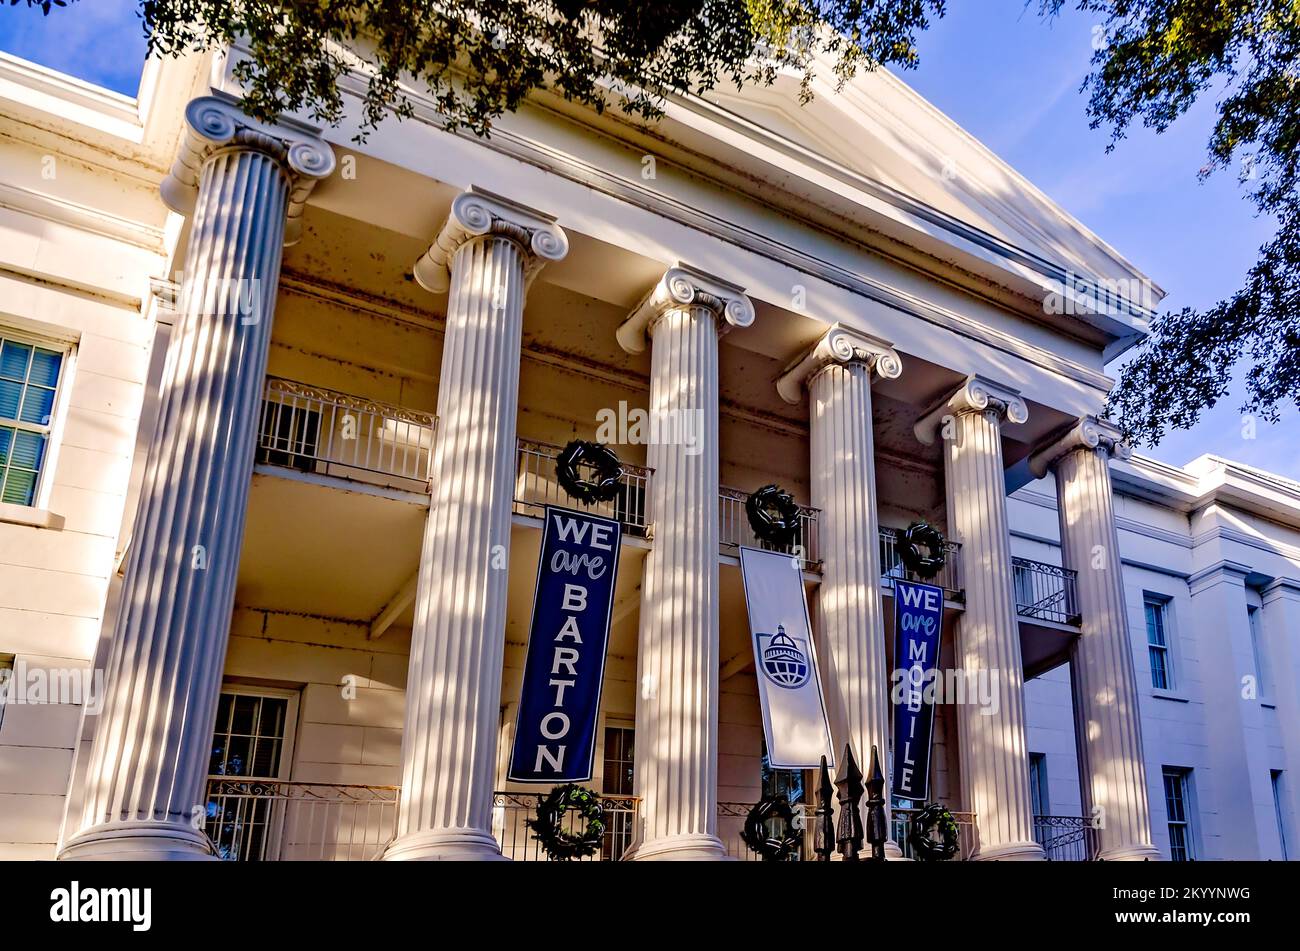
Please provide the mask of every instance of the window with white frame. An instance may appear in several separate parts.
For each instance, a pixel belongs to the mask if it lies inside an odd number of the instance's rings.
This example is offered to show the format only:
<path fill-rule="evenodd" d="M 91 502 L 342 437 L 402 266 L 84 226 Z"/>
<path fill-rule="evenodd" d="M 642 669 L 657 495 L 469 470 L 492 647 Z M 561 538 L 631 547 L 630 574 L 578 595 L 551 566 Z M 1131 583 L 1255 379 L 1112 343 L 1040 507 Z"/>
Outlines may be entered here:
<path fill-rule="evenodd" d="M 1195 858 L 1191 802 L 1191 769 L 1167 766 L 1162 769 L 1170 847 L 1170 857 L 1172 861 L 1189 861 Z"/>
<path fill-rule="evenodd" d="M 1257 697 L 1262 700 L 1272 696 L 1271 673 L 1268 663 L 1261 627 L 1261 608 L 1250 604 L 1247 609 L 1248 615 L 1248 624 L 1252 648 L 1256 677 Z"/>
<path fill-rule="evenodd" d="M 1169 644 L 1169 599 L 1149 594 L 1144 596 L 1144 607 L 1152 685 L 1155 689 L 1168 690 L 1173 689 L 1173 678 L 1172 661 Z"/>
<path fill-rule="evenodd" d="M 48 454 L 58 388 L 67 360 L 67 347 L 11 334 L 8 330 L 0 329 L 0 502 L 29 506 L 34 504 Z"/>
<path fill-rule="evenodd" d="M 1031 801 L 1034 817 L 1051 815 L 1049 794 L 1048 793 L 1046 755 L 1042 753 L 1029 752 L 1029 770 Z"/>
<path fill-rule="evenodd" d="M 1289 859 L 1285 798 L 1284 775 L 1283 770 L 1270 770 L 1272 792 L 1280 846 L 1280 855 L 1283 860 Z"/>
<path fill-rule="evenodd" d="M 297 709 L 297 692 L 228 685 L 221 691 L 211 747 L 205 830 L 222 859 L 237 861 L 259 861 L 275 857 L 286 803 L 275 782 L 287 775 Z"/>

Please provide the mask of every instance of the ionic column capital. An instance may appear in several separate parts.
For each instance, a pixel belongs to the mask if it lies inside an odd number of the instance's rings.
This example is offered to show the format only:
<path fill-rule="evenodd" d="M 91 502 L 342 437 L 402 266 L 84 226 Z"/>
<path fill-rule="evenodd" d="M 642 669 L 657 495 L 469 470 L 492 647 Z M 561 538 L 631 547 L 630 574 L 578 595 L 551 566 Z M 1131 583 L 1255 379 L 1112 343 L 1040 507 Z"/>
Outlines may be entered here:
<path fill-rule="evenodd" d="M 1050 440 L 1045 447 L 1030 455 L 1029 465 L 1031 473 L 1037 478 L 1041 478 L 1066 455 L 1077 450 L 1098 450 L 1113 458 L 1124 460 L 1132 456 L 1131 448 L 1125 443 L 1122 431 L 1112 422 L 1103 418 L 1090 415 L 1080 418 L 1062 434 Z"/>
<path fill-rule="evenodd" d="M 450 286 L 450 268 L 452 259 L 461 246 L 471 240 L 488 235 L 496 235 L 513 239 L 525 253 L 524 276 L 526 287 L 548 261 L 560 261 L 567 255 L 569 246 L 567 235 L 552 216 L 472 185 L 453 200 L 449 216 L 429 248 L 414 266 L 414 276 L 421 286 L 433 293 L 446 292 Z"/>
<path fill-rule="evenodd" d="M 812 347 L 791 363 L 776 380 L 777 391 L 786 402 L 796 404 L 800 402 L 803 390 L 815 376 L 828 366 L 860 364 L 879 377 L 889 379 L 897 378 L 901 373 L 901 360 L 895 350 L 885 341 L 837 323 L 831 326 Z"/>
<path fill-rule="evenodd" d="M 717 316 L 720 335 L 731 327 L 746 327 L 754 323 L 755 311 L 752 303 L 741 287 L 678 262 L 668 269 L 652 289 L 632 311 L 616 332 L 618 343 L 629 353 L 644 352 L 654 322 L 665 313 L 690 307 L 705 307 Z"/>
<path fill-rule="evenodd" d="M 990 381 L 977 375 L 971 375 L 953 392 L 941 400 L 923 415 L 914 426 L 914 432 L 918 440 L 927 445 L 934 443 L 936 430 L 941 426 L 945 417 L 974 413 L 996 414 L 999 423 L 1004 420 L 1014 424 L 1022 424 L 1028 420 L 1028 409 L 1018 390 Z"/>
<path fill-rule="evenodd" d="M 281 164 L 290 180 L 290 192 L 284 231 L 284 243 L 289 246 L 301 238 L 301 219 L 307 198 L 318 181 L 329 176 L 335 168 L 336 160 L 332 147 L 308 129 L 285 121 L 272 124 L 257 121 L 245 114 L 237 103 L 213 96 L 203 96 L 191 100 L 185 109 L 185 122 L 178 154 L 169 173 L 160 186 L 162 200 L 173 211 L 188 216 L 194 212 L 203 167 L 210 156 L 221 149 L 255 151 L 270 155 Z"/>

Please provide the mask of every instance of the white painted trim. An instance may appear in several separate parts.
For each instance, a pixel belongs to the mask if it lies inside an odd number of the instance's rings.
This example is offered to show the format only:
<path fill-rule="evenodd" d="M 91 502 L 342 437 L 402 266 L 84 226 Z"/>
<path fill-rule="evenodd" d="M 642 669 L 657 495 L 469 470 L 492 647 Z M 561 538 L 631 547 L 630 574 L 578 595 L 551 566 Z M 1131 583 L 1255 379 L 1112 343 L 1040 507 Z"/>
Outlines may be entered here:
<path fill-rule="evenodd" d="M 73 227 L 91 233 L 114 239 L 126 244 L 159 254 L 166 253 L 163 229 L 156 228 L 85 205 L 10 183 L 0 181 L 0 207 Z"/>
<path fill-rule="evenodd" d="M 15 56 L 0 50 L 0 102 L 7 101 L 26 109 L 38 109 L 59 118 L 138 144 L 144 140 L 144 125 L 138 100 Z"/>

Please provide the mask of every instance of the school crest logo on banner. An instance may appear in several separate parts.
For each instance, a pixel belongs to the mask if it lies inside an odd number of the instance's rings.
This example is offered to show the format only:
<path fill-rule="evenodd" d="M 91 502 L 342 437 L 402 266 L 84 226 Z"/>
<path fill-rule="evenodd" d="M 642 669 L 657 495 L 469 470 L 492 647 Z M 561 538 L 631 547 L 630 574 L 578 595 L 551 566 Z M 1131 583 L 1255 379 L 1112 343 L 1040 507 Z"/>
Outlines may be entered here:
<path fill-rule="evenodd" d="M 790 769 L 816 767 L 824 755 L 830 765 L 834 764 L 829 725 L 823 699 L 800 567 L 797 559 L 788 554 L 742 547 L 740 557 L 770 766 Z"/>

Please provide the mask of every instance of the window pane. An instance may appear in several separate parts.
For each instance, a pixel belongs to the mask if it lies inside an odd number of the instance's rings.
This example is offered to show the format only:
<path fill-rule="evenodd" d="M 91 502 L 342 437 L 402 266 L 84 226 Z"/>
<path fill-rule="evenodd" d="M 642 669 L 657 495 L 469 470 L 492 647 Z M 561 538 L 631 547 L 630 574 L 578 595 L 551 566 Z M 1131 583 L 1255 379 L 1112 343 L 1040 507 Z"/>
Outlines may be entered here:
<path fill-rule="evenodd" d="M 1170 825 L 1171 861 L 1177 861 L 1184 862 L 1188 860 L 1186 845 L 1186 827 L 1179 825 Z"/>
<path fill-rule="evenodd" d="M 55 392 L 53 390 L 30 386 L 26 389 L 26 394 L 22 407 L 20 419 L 25 422 L 43 425 L 49 425 L 53 410 Z"/>
<path fill-rule="evenodd" d="M 0 417 L 11 419 L 17 418 L 22 392 L 22 384 L 11 381 L 0 379 Z"/>
<path fill-rule="evenodd" d="M 228 754 L 225 761 L 223 774 L 229 776 L 245 776 L 252 775 L 250 771 L 252 738 L 240 736 L 230 736 L 228 743 Z"/>
<path fill-rule="evenodd" d="M 1166 642 L 1164 630 L 1164 605 L 1156 602 L 1147 601 L 1145 606 L 1147 623 L 1148 642 L 1153 645 L 1166 646 Z"/>
<path fill-rule="evenodd" d="M 21 383 L 26 379 L 27 370 L 32 347 L 6 340 L 0 348 L 0 378 L 15 380 Z"/>
<path fill-rule="evenodd" d="M 0 467 L 7 466 L 9 459 L 9 452 L 12 440 L 14 430 L 6 427 L 0 427 Z"/>
<path fill-rule="evenodd" d="M 1153 646 L 1149 648 L 1153 688 L 1159 689 L 1168 689 L 1168 679 L 1166 667 L 1164 650 Z"/>
<path fill-rule="evenodd" d="M 28 506 L 33 503 L 36 478 L 36 473 L 18 469 L 10 469 L 5 480 L 3 492 L 0 496 L 0 501 L 13 504 Z"/>
<path fill-rule="evenodd" d="M 62 353 L 41 349 L 37 349 L 33 355 L 28 379 L 30 383 L 46 387 L 53 388 L 57 383 L 62 360 Z"/>
<path fill-rule="evenodd" d="M 43 457 L 46 437 L 42 434 L 23 431 L 19 431 L 15 433 L 9 464 L 32 470 L 38 470 Z"/>
<path fill-rule="evenodd" d="M 234 700 L 234 708 L 230 730 L 233 735 L 253 736 L 260 698 L 246 695 L 237 695 Z"/>

